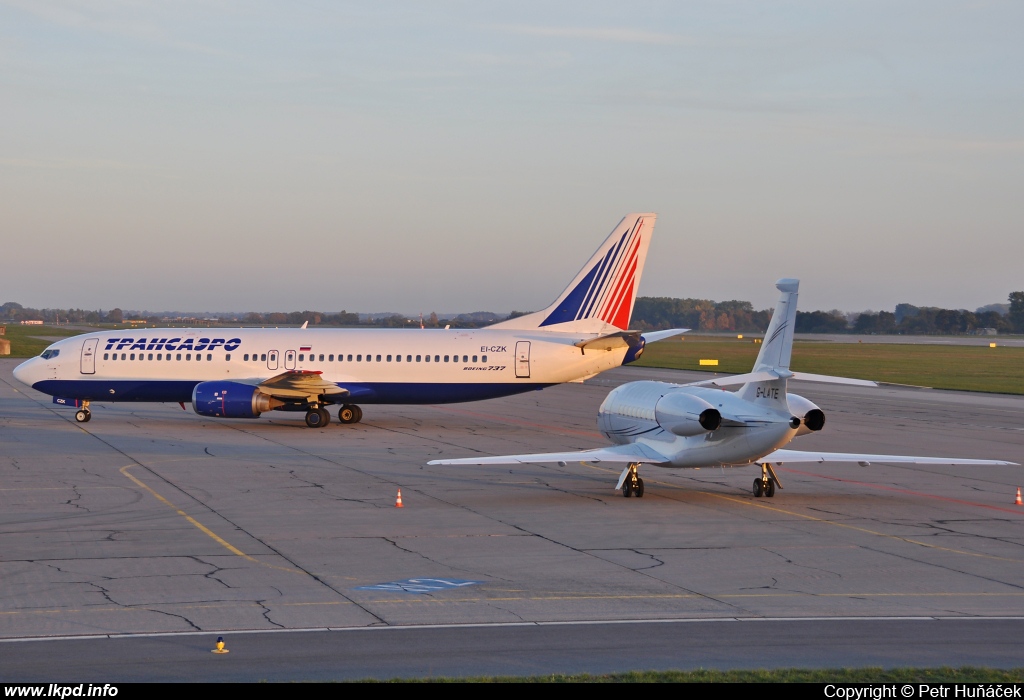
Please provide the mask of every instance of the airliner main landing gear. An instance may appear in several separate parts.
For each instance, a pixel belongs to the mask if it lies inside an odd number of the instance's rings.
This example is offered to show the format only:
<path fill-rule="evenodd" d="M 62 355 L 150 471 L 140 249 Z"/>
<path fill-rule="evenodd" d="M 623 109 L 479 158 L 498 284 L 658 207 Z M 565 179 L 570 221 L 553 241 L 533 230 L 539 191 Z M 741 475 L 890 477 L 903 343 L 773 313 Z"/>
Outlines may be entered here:
<path fill-rule="evenodd" d="M 77 411 L 75 415 L 75 420 L 80 423 L 85 423 L 91 421 L 91 412 L 89 408 L 89 401 L 82 401 L 82 408 Z"/>
<path fill-rule="evenodd" d="M 782 486 L 770 463 L 760 463 L 762 470 L 762 476 L 755 479 L 753 483 L 753 493 L 755 497 L 773 497 L 775 493 L 776 487 L 782 490 Z"/>
<path fill-rule="evenodd" d="M 627 498 L 634 495 L 639 498 L 644 496 L 644 482 L 638 475 L 638 471 L 639 463 L 630 463 L 627 468 L 621 487 L 622 495 Z"/>
<path fill-rule="evenodd" d="M 308 427 L 313 428 L 321 428 L 327 425 L 330 420 L 330 415 L 326 408 L 318 406 L 314 406 L 309 408 L 305 416 L 305 422 Z"/>
<path fill-rule="evenodd" d="M 363 413 L 359 406 L 350 404 L 344 404 L 339 408 L 338 415 L 339 422 L 343 424 L 348 424 L 357 423 L 361 420 Z"/>

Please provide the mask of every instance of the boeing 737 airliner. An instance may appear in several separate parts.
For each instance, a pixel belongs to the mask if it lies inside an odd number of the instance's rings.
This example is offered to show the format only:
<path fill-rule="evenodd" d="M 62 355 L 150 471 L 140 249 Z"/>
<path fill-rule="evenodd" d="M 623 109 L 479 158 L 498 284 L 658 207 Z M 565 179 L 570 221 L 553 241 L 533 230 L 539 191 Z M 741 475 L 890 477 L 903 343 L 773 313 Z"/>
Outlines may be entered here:
<path fill-rule="evenodd" d="M 681 333 L 686 329 L 641 334 L 627 329 L 656 217 L 652 214 L 631 214 L 624 218 L 557 300 L 544 310 L 474 330 L 294 329 L 151 329 L 96 332 L 61 340 L 14 370 L 17 380 L 53 397 L 55 403 L 78 407 L 76 421 L 90 421 L 90 402 L 191 402 L 196 413 L 208 417 L 255 418 L 270 410 L 304 411 L 308 427 L 322 427 L 331 420 L 326 407 L 337 404 L 340 423 L 357 423 L 363 414 L 358 404 L 413 404 L 463 402 L 504 396 L 583 379 L 636 359 L 647 343 Z"/>

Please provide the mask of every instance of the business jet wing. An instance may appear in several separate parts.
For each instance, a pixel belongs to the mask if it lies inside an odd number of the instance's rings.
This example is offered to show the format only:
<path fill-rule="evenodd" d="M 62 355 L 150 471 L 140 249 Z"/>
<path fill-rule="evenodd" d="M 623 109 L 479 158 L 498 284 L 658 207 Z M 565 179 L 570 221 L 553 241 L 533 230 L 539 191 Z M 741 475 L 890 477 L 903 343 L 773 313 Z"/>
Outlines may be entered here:
<path fill-rule="evenodd" d="M 757 461 L 776 463 L 797 463 L 854 462 L 866 466 L 874 462 L 878 463 L 968 466 L 999 465 L 1017 466 L 1017 463 L 1007 461 L 936 457 L 906 456 L 869 454 L 816 452 L 806 452 L 783 449 L 779 449 Z"/>
<path fill-rule="evenodd" d="M 549 463 L 563 464 L 578 461 L 591 462 L 627 463 L 640 462 L 654 464 L 662 464 L 670 461 L 667 457 L 646 445 L 638 443 L 574 452 L 548 453 L 435 460 L 429 461 L 427 465 L 483 465 L 506 464 Z"/>
<path fill-rule="evenodd" d="M 261 392 L 277 398 L 292 399 L 303 399 L 328 394 L 334 396 L 347 394 L 348 390 L 321 378 L 322 371 L 296 370 L 290 370 L 261 382 L 257 386 Z"/>

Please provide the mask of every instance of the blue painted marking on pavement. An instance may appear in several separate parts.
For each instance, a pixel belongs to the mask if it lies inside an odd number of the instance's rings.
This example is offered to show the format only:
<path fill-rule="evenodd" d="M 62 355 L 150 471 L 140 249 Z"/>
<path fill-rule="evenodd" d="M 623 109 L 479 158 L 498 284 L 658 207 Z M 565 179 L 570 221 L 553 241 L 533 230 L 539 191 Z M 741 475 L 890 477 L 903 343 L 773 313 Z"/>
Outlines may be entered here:
<path fill-rule="evenodd" d="M 405 580 L 358 587 L 353 590 L 383 591 L 420 594 L 450 589 L 482 584 L 487 582 L 455 579 L 423 578 L 414 578 Z"/>

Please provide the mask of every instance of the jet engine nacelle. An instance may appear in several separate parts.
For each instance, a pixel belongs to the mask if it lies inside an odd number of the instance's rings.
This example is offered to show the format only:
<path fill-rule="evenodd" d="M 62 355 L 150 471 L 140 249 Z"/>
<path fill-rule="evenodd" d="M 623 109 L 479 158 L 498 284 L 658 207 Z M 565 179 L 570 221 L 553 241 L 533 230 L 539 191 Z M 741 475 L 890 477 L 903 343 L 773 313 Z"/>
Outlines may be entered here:
<path fill-rule="evenodd" d="M 655 408 L 655 419 L 662 428 L 676 435 L 684 437 L 694 436 L 715 430 L 720 426 L 722 418 L 719 411 L 706 401 L 696 396 L 683 392 L 671 392 L 661 397 Z"/>
<path fill-rule="evenodd" d="M 801 396 L 793 394 L 787 394 L 787 398 L 789 409 L 792 414 L 800 419 L 800 425 L 798 430 L 796 436 L 806 435 L 812 432 L 820 431 L 824 426 L 825 422 L 825 415 L 819 407 L 809 400 Z"/>
<path fill-rule="evenodd" d="M 237 382 L 223 381 L 211 381 L 197 384 L 192 393 L 192 404 L 195 412 L 200 415 L 210 417 L 239 418 L 256 418 L 263 412 L 272 410 L 285 403 L 261 392 L 254 386 Z"/>

